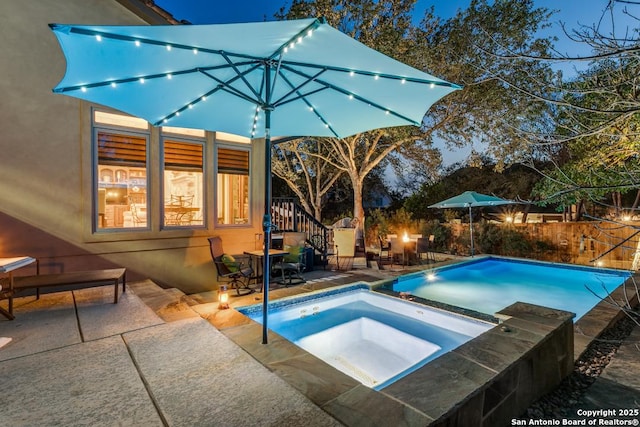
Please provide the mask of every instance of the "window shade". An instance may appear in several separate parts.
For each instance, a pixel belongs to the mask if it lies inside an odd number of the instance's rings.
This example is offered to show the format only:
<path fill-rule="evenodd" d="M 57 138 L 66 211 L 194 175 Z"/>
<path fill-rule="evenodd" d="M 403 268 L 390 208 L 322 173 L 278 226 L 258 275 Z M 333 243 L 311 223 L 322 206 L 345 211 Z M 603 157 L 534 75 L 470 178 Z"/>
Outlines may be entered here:
<path fill-rule="evenodd" d="M 164 160 L 166 169 L 174 169 L 196 171 L 202 172 L 203 168 L 203 146 L 199 144 L 184 143 L 180 142 L 165 140 L 164 143 Z"/>
<path fill-rule="evenodd" d="M 249 152 L 242 150 L 236 150 L 224 148 L 218 148 L 217 164 L 218 166 L 218 173 L 234 174 L 241 175 L 249 175 Z"/>
<path fill-rule="evenodd" d="M 146 164 L 146 138 L 129 135 L 105 133 L 98 132 L 98 155 L 99 163 L 105 165 L 116 165 L 144 167 Z"/>

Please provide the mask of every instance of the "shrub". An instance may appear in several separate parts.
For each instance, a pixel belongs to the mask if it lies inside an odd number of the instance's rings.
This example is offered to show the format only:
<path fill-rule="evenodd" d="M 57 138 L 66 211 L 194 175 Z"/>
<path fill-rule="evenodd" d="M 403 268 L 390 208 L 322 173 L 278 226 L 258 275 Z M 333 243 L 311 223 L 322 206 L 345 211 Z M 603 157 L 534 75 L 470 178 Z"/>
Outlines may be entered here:
<path fill-rule="evenodd" d="M 526 257 L 531 258 L 533 253 L 533 244 L 528 238 L 528 237 L 514 229 L 502 229 L 502 243 L 501 254 L 507 256 Z"/>
<path fill-rule="evenodd" d="M 390 229 L 389 218 L 385 212 L 379 209 L 375 209 L 366 217 L 365 222 L 366 241 L 369 246 L 378 246 L 379 242 L 379 237 L 385 238 L 388 233 L 389 235 Z"/>
<path fill-rule="evenodd" d="M 449 243 L 451 239 L 452 234 L 450 228 L 443 225 L 437 220 L 429 221 L 422 225 L 420 232 L 422 233 L 423 237 L 427 238 L 432 235 L 434 236 L 434 250 L 440 252 L 444 252 L 449 250 Z"/>

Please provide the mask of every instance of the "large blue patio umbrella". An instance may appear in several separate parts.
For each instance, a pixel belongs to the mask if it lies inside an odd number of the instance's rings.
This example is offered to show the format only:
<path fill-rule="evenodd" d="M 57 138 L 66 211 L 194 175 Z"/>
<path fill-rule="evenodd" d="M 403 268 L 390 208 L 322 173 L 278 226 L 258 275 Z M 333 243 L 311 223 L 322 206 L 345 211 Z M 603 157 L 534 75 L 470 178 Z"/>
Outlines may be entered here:
<path fill-rule="evenodd" d="M 500 198 L 495 196 L 482 194 L 472 191 L 465 191 L 465 192 L 432 205 L 428 206 L 430 208 L 453 209 L 451 208 L 469 208 L 470 247 L 471 256 L 474 256 L 473 222 L 472 217 L 472 207 L 478 207 L 495 206 L 509 204 L 514 204 L 519 202 Z"/>
<path fill-rule="evenodd" d="M 299 20 L 215 25 L 119 26 L 83 26 L 51 24 L 67 60 L 66 74 L 54 92 L 105 105 L 142 118 L 156 126 L 173 126 L 219 131 L 265 140 L 265 201 L 263 223 L 265 243 L 271 240 L 271 141 L 277 137 L 310 136 L 345 137 L 371 129 L 407 125 L 420 126 L 426 112 L 437 100 L 460 87 L 408 66 L 371 49 L 333 28 L 320 19 Z M 269 275 L 265 274 L 263 310 L 263 343 L 267 343 Z M 263 271 L 269 272 L 269 248 L 265 244 Z"/>

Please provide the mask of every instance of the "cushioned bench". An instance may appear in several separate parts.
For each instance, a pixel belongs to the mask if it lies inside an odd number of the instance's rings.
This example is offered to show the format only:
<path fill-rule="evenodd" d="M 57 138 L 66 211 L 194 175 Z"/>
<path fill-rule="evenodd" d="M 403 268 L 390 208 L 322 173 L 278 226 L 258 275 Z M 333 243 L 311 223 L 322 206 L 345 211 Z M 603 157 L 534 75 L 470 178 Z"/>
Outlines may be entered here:
<path fill-rule="evenodd" d="M 118 285 L 121 280 L 123 292 L 126 291 L 126 268 L 116 268 L 114 269 L 109 269 L 86 271 L 71 272 L 55 274 L 48 274 L 14 277 L 14 283 L 13 292 L 16 293 L 22 290 L 31 289 L 36 289 L 38 299 L 39 298 L 40 288 L 56 286 L 86 285 L 89 287 L 110 285 L 114 285 L 114 303 L 118 303 Z M 13 295 L 8 297 L 12 299 Z"/>

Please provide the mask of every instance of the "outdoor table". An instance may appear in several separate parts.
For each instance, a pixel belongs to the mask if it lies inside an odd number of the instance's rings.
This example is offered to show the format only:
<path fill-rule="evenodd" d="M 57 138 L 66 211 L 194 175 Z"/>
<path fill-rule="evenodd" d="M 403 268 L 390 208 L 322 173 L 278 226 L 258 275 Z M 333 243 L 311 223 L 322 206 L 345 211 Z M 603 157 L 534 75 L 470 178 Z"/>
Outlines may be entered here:
<path fill-rule="evenodd" d="M 39 266 L 36 259 L 28 256 L 21 256 L 23 257 L 0 258 L 0 273 L 8 273 L 9 277 L 8 283 L 9 283 L 7 292 L 8 296 L 8 311 L 1 307 L 0 308 L 0 313 L 10 320 L 14 320 L 13 309 L 13 292 L 14 284 L 13 271 L 18 269 L 35 263 L 39 274 Z"/>
<path fill-rule="evenodd" d="M 256 263 L 256 268 L 253 270 L 257 273 L 251 278 L 256 280 L 256 284 L 259 279 L 262 284 L 264 282 L 262 269 L 264 254 L 264 250 L 256 250 L 252 251 L 245 251 L 244 254 L 251 257 L 252 261 Z M 275 249 L 269 249 L 270 266 L 272 264 L 273 258 L 277 257 L 281 257 L 288 254 L 289 252 L 285 250 Z"/>

